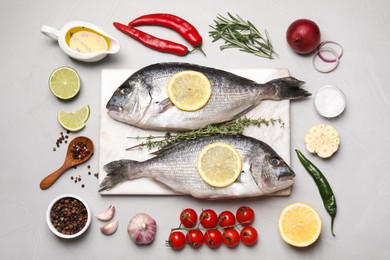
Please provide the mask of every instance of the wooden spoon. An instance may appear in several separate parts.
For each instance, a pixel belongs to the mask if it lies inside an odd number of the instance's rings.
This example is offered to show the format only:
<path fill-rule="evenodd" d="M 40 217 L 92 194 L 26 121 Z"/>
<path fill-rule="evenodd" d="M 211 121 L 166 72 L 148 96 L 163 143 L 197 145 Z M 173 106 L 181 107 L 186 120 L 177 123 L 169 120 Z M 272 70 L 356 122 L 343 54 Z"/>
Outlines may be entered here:
<path fill-rule="evenodd" d="M 86 161 L 92 156 L 93 152 L 93 142 L 88 138 L 84 136 L 80 136 L 75 138 L 69 143 L 69 144 L 65 160 L 62 166 L 57 170 L 47 176 L 41 181 L 40 186 L 41 189 L 44 190 L 50 187 L 65 171 L 74 166 L 82 163 Z M 73 154 L 72 150 L 79 142 L 85 145 L 88 150 L 84 157 L 83 155 L 80 159 L 76 158 L 73 158 Z"/>

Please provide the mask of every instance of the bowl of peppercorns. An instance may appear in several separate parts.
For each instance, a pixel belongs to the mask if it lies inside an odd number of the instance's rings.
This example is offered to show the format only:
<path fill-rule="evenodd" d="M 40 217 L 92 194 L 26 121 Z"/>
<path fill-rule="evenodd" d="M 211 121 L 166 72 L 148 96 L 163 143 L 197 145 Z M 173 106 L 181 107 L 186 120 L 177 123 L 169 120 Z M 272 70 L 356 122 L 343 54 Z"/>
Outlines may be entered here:
<path fill-rule="evenodd" d="M 47 211 L 46 217 L 48 226 L 53 233 L 59 237 L 67 239 L 70 239 L 78 237 L 86 231 L 90 225 L 91 221 L 91 212 L 87 204 L 83 199 L 78 196 L 70 194 L 63 194 L 54 199 L 49 205 Z"/>

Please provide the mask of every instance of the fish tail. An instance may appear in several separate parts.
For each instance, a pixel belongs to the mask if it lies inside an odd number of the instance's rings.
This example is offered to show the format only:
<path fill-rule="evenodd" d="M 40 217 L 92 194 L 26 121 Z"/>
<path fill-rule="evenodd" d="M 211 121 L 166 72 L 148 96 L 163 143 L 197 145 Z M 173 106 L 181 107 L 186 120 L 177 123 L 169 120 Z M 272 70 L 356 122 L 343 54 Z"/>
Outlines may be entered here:
<path fill-rule="evenodd" d="M 304 81 L 301 81 L 293 77 L 284 77 L 282 78 L 275 79 L 266 83 L 268 84 L 266 85 L 271 85 L 276 91 L 276 100 L 293 99 L 297 99 L 309 96 L 312 94 L 301 88 L 305 83 Z"/>
<path fill-rule="evenodd" d="M 122 183 L 128 180 L 139 178 L 139 173 L 141 172 L 140 167 L 136 167 L 140 162 L 129 160 L 120 160 L 114 161 L 109 163 L 104 166 L 104 170 L 108 173 L 101 183 L 99 192 L 109 190 Z"/>

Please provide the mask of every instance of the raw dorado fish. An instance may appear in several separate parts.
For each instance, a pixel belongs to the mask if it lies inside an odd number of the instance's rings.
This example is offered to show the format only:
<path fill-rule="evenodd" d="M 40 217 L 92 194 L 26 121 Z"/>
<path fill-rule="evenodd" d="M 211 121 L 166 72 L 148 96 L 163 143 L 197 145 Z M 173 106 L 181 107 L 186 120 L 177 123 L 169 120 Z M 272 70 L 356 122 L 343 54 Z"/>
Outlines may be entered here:
<path fill-rule="evenodd" d="M 173 191 L 178 193 L 191 195 L 196 198 L 211 199 L 236 198 L 259 196 L 272 193 L 286 188 L 292 185 L 295 174 L 279 155 L 267 144 L 251 137 L 241 136 L 224 136 L 216 135 L 178 143 L 155 152 L 156 156 L 150 159 L 141 162 L 124 159 L 108 163 L 103 167 L 107 174 L 100 185 L 100 191 L 109 190 L 124 182 L 140 178 L 149 178 L 167 187 Z M 204 146 L 218 141 L 228 143 L 234 146 L 241 156 L 242 160 L 242 172 L 239 178 L 232 184 L 224 188 L 215 188 L 205 183 L 198 173 L 196 166 L 197 157 L 200 151 Z"/>
<path fill-rule="evenodd" d="M 297 99 L 311 95 L 307 91 L 300 88 L 304 83 L 292 77 L 287 77 L 273 80 L 261 85 L 253 81 L 222 70 L 184 63 L 158 63 L 146 67 L 132 74 L 113 94 L 106 106 L 109 115 L 114 119 L 143 129 L 173 131 L 182 131 L 202 128 L 212 124 L 224 122 L 237 118 L 250 110 L 263 100 Z M 168 97 L 166 87 L 172 75 L 185 70 L 191 70 L 203 73 L 211 81 L 212 93 L 210 100 L 202 109 L 192 112 L 183 111 L 174 106 Z"/>

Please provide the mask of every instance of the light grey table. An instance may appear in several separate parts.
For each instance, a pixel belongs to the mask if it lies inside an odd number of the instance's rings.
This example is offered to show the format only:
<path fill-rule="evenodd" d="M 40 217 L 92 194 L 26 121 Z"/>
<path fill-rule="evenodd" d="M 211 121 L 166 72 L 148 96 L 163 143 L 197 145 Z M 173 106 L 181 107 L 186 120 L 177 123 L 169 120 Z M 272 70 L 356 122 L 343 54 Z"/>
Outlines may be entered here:
<path fill-rule="evenodd" d="M 106 1 L 85 1 L 79 0 L 57 1 L 32 0 L 28 1 L 2 1 L 1 6 L 1 100 L 0 154 L 2 169 L 0 176 L 0 259 L 209 259 L 217 257 L 221 259 L 251 258 L 256 259 L 389 259 L 390 177 L 388 170 L 390 134 L 390 77 L 388 65 L 390 58 L 390 4 L 387 0 L 363 1 L 227 1 L 132 1 L 128 0 Z M 97 190 L 98 179 L 87 175 L 89 164 L 93 173 L 98 171 L 100 93 L 101 69 L 138 69 L 149 64 L 163 61 L 176 61 L 189 62 L 221 68 L 288 68 L 292 75 L 307 82 L 306 87 L 313 94 L 323 85 L 333 84 L 342 89 L 347 96 L 347 108 L 341 117 L 331 120 L 324 119 L 315 112 L 312 98 L 291 103 L 291 165 L 297 174 L 291 197 L 271 197 L 226 201 L 203 201 L 181 196 L 100 196 Z M 233 210 L 244 204 L 253 207 L 256 212 L 255 225 L 261 234 L 258 244 L 250 249 L 242 245 L 233 250 L 222 247 L 212 250 L 204 246 L 197 251 L 189 248 L 176 252 L 164 246 L 170 229 L 178 225 L 178 214 L 185 206 L 197 209 L 212 208 L 219 212 L 226 209 Z M 190 21 L 198 28 L 204 39 L 203 47 L 208 57 L 198 52 L 182 57 L 152 51 L 116 30 L 112 25 L 113 21 L 125 23 L 140 15 L 154 12 L 164 12 L 176 14 Z M 47 227 L 45 219 L 46 208 L 52 199 L 63 193 L 72 193 L 80 196 L 88 202 L 95 215 L 112 203 L 116 205 L 120 229 L 112 236 L 103 236 L 99 230 L 101 223 L 94 218 L 88 232 L 78 240 L 66 241 L 55 237 Z M 40 33 L 40 27 L 45 24 L 59 28 L 70 20 L 82 20 L 97 24 L 121 42 L 120 53 L 93 64 L 78 62 L 67 57 L 54 42 Z M 338 213 L 335 222 L 335 238 L 330 233 L 330 219 L 324 209 L 316 187 L 293 153 L 295 148 L 304 150 L 303 136 L 311 126 L 320 123 L 330 123 L 340 132 L 341 148 L 329 161 L 309 156 L 326 175 L 337 197 Z M 96 153 L 88 163 L 70 171 L 46 192 L 39 189 L 39 181 L 62 164 L 65 152 L 65 145 L 53 153 L 52 149 L 62 128 L 57 122 L 56 115 L 59 109 L 72 110 L 86 104 L 91 106 L 91 115 L 86 128 L 79 134 L 88 135 L 96 144 Z M 220 42 L 213 43 L 208 35 L 209 28 L 217 14 L 238 14 L 251 21 L 261 30 L 268 29 L 279 56 L 273 60 L 262 59 L 236 50 L 219 51 Z M 311 64 L 311 57 L 300 56 L 292 52 L 286 44 L 285 32 L 291 21 L 304 17 L 316 21 L 321 28 L 323 40 L 335 40 L 343 45 L 345 53 L 336 71 L 326 74 L 316 73 Z M 322 235 L 317 243 L 306 249 L 296 249 L 283 242 L 277 230 L 277 218 L 285 205 L 298 201 L 305 202 L 318 209 L 323 221 Z M 82 82 L 82 89 L 77 98 L 70 102 L 62 102 L 51 94 L 47 83 L 50 73 L 59 66 L 71 66 L 79 72 Z M 126 231 L 129 218 L 138 212 L 147 212 L 157 220 L 158 230 L 155 242 L 151 246 L 139 247 L 131 242 Z M 147 28 L 148 32 L 177 41 L 183 41 L 175 33 L 161 28 Z M 84 188 L 70 181 L 70 175 L 83 175 Z"/>

